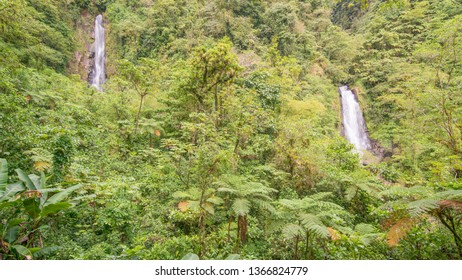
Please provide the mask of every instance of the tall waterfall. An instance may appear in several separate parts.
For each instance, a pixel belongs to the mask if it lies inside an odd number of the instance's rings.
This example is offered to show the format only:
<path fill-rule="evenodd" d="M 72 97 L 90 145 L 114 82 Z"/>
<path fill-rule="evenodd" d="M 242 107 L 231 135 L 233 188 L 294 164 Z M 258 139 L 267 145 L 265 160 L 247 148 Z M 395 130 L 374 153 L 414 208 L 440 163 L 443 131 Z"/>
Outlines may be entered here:
<path fill-rule="evenodd" d="M 94 51 L 94 66 L 90 78 L 91 85 L 95 87 L 100 91 L 102 90 L 101 84 L 104 84 L 105 80 L 105 30 L 103 26 L 103 22 L 102 15 L 98 15 L 95 20 L 94 36 L 95 40 L 93 45 Z"/>
<path fill-rule="evenodd" d="M 362 151 L 371 149 L 371 142 L 367 133 L 365 121 L 358 102 L 353 92 L 347 88 L 349 86 L 339 87 L 339 92 L 341 96 L 342 110 L 342 120 L 344 128 L 344 133 L 347 140 L 355 146 L 355 150 L 361 154 L 362 154 Z"/>

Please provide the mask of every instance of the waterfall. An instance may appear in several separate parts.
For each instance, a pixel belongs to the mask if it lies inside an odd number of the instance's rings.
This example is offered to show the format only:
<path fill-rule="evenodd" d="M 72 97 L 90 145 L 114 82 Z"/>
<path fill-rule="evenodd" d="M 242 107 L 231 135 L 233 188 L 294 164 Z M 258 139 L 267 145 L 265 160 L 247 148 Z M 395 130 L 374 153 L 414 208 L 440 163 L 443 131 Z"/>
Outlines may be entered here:
<path fill-rule="evenodd" d="M 90 76 L 91 77 L 90 81 L 91 85 L 95 87 L 100 91 L 102 90 L 101 84 L 104 84 L 105 80 L 105 30 L 103 26 L 103 22 L 102 15 L 98 15 L 95 20 L 94 35 L 95 40 L 93 45 L 94 55 L 94 66 Z"/>
<path fill-rule="evenodd" d="M 366 126 L 365 121 L 358 102 L 355 95 L 352 91 L 348 89 L 348 86 L 339 87 L 339 92 L 341 96 L 342 112 L 342 121 L 344 128 L 344 134 L 348 141 L 354 145 L 357 152 L 362 155 L 362 151 L 371 149 L 371 142 L 368 135 Z"/>

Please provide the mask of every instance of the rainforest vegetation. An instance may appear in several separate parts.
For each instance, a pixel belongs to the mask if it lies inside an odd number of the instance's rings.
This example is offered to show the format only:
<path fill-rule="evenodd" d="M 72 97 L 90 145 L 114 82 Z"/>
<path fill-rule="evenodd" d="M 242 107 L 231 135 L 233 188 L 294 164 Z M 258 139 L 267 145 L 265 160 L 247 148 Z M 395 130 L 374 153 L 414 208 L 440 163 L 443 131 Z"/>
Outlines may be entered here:
<path fill-rule="evenodd" d="M 457 0 L 117 0 L 0 0 L 0 259 L 181 259 L 190 252 L 202 259 L 462 259 L 462 2 Z M 375 150 L 359 155 L 342 135 L 341 106 L 337 87 L 346 84 L 356 91 Z M 101 13 L 103 17 L 106 40 L 106 81 L 101 92 L 88 84 L 94 18 Z"/>

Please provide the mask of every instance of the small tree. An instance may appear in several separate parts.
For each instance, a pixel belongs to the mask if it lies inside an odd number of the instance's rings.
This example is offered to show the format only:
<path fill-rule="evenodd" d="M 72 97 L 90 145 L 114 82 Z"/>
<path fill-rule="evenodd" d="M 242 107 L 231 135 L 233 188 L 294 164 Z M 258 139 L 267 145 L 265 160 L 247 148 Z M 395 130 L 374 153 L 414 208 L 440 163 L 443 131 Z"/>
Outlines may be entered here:
<path fill-rule="evenodd" d="M 123 60 L 119 62 L 119 67 L 121 75 L 131 86 L 134 91 L 136 92 L 140 99 L 140 100 L 135 120 L 135 134 L 137 134 L 138 130 L 141 113 L 144 101 L 147 95 L 156 93 L 159 89 L 159 83 L 161 76 L 160 71 L 161 73 L 160 64 L 156 61 L 151 59 L 145 58 L 139 59 L 136 65 L 132 63 L 127 60 Z"/>

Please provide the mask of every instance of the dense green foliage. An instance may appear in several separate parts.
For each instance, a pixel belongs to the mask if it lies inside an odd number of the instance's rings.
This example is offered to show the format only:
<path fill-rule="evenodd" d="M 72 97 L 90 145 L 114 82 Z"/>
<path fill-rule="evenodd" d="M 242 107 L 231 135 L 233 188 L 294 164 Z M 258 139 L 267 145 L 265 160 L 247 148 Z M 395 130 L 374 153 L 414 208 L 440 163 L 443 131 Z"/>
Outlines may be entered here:
<path fill-rule="evenodd" d="M 221 0 L 201 1 L 171 0 L 0 0 L 0 259 L 177 259 L 186 258 L 219 259 L 232 258 L 255 259 L 462 259 L 462 44 L 462 2 L 454 0 L 377 0 L 305 1 Z M 372 137 L 378 144 L 382 155 L 365 154 L 362 160 L 341 135 L 341 119 L 337 86 L 346 83 L 356 90 Z M 75 59 L 85 51 L 94 17 L 101 12 L 106 23 L 108 79 L 101 92 L 88 86 Z"/>

